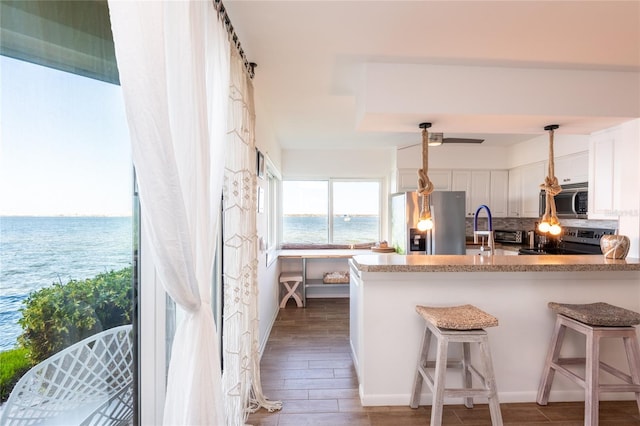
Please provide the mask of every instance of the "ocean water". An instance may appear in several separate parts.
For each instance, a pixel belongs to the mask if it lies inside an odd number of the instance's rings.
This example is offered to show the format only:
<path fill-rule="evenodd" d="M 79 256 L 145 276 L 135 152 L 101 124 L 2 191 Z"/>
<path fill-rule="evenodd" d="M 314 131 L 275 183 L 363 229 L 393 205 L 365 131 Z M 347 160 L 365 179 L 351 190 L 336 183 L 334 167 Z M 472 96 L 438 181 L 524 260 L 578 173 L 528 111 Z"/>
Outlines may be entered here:
<path fill-rule="evenodd" d="M 92 277 L 100 273 L 123 268 L 132 265 L 132 217 L 0 217 L 0 351 L 10 349 L 16 346 L 16 340 L 22 331 L 18 323 L 23 300 L 33 291 L 57 282 L 67 283 L 70 279 L 81 280 Z"/>
<path fill-rule="evenodd" d="M 338 244 L 353 244 L 361 242 L 374 242 L 379 240 L 379 217 L 375 216 L 355 215 L 351 216 L 347 215 L 335 215 L 333 218 L 333 243 Z M 283 219 L 283 242 L 290 243 L 328 243 L 328 223 L 327 216 L 315 215 L 286 215 Z"/>

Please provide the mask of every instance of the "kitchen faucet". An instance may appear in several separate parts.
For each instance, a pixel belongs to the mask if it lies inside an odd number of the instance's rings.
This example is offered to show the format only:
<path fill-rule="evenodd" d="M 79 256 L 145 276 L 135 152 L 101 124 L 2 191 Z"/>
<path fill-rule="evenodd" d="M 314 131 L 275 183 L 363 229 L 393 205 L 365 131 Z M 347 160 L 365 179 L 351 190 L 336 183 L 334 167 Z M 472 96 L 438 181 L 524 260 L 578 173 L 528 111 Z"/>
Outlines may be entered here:
<path fill-rule="evenodd" d="M 473 232 L 474 238 L 474 243 L 477 244 L 479 235 L 488 235 L 488 249 L 485 249 L 484 244 L 484 239 L 481 247 L 480 248 L 481 252 L 484 251 L 488 251 L 487 255 L 491 256 L 493 254 L 494 244 L 494 240 L 492 226 L 492 219 L 491 212 L 488 206 L 483 204 L 479 206 L 475 213 L 474 220 Z M 478 215 L 482 209 L 486 210 L 488 218 L 488 230 L 484 231 L 478 231 Z"/>

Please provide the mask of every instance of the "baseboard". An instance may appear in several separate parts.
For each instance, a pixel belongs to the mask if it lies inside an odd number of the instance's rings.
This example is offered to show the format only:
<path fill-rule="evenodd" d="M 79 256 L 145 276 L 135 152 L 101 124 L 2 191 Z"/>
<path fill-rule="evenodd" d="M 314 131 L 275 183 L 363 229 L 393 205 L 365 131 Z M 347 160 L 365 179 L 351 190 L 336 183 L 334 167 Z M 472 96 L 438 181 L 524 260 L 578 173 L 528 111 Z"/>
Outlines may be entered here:
<path fill-rule="evenodd" d="M 259 357 L 261 361 L 261 359 L 267 344 L 273 327 L 277 318 L 279 312 L 279 308 L 278 307 L 275 311 L 274 315 L 271 320 L 263 341 L 261 343 L 260 341 L 259 352 Z"/>
<path fill-rule="evenodd" d="M 410 393 L 400 394 L 386 394 L 364 395 L 360 385 L 359 392 L 362 406 L 408 406 L 410 399 Z M 524 402 L 528 403 L 535 402 L 537 397 L 537 391 L 530 391 L 526 392 L 498 392 L 498 396 L 500 403 L 520 403 Z M 551 403 L 556 402 L 563 402 L 584 401 L 584 391 L 580 390 L 574 390 L 566 391 L 552 391 L 549 400 Z M 611 401 L 634 400 L 634 393 L 604 393 L 600 395 L 600 401 Z M 419 405 L 431 405 L 431 393 L 422 393 Z M 445 405 L 461 404 L 462 400 L 459 398 L 445 398 Z M 486 398 L 474 398 L 474 402 L 478 404 L 487 404 Z"/>

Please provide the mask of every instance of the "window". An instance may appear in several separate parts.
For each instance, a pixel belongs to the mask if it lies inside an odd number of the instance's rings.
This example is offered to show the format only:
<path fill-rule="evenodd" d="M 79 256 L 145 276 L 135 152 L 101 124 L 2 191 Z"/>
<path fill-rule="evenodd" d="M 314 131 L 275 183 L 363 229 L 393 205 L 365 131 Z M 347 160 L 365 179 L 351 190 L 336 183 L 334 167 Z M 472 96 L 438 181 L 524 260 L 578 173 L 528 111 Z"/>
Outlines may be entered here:
<path fill-rule="evenodd" d="M 378 241 L 380 234 L 380 195 L 381 185 L 378 180 L 344 180 L 331 179 L 313 181 L 293 180 L 283 182 L 283 243 L 322 244 L 354 244 Z"/>
<path fill-rule="evenodd" d="M 380 232 L 380 183 L 375 181 L 338 181 L 332 183 L 333 237 L 332 242 L 338 244 L 355 244 L 361 242 L 378 241 Z"/>
<path fill-rule="evenodd" d="M 2 294 L 0 298 L 3 314 L 0 320 L 0 350 L 25 351 L 49 374 L 40 376 L 46 381 L 55 376 L 56 386 L 43 385 L 37 412 L 59 412 L 58 423 L 70 422 L 90 407 L 82 399 L 65 401 L 55 390 L 62 380 L 66 389 L 87 393 L 88 397 L 109 404 L 110 410 L 120 403 L 118 414 L 125 421 L 132 421 L 135 407 L 128 390 L 136 383 L 131 333 L 134 317 L 133 260 L 132 171 L 129 136 L 120 86 L 2 56 L 2 135 L 4 152 L 0 159 L 0 226 L 3 237 L 0 244 Z M 14 406 L 6 409 L 13 418 L 32 415 L 33 411 Z M 76 358 L 83 371 L 68 369 L 57 357 Z M 82 379 L 91 376 L 100 377 L 105 381 L 87 386 Z M 69 346 L 79 341 L 85 341 L 82 355 Z"/>
<path fill-rule="evenodd" d="M 33 407 L 7 404 L 3 405 L 3 419 L 63 424 L 116 422 L 138 424 L 136 329 L 137 283 L 138 233 L 132 236 L 139 209 L 132 210 L 132 170 L 129 135 L 117 70 L 107 2 L 29 2 L 3 1 L 1 5 L 0 77 L 2 90 L 0 113 L 3 153 L 0 157 L 0 254 L 2 291 L 0 297 L 3 314 L 0 319 L 0 351 L 16 351 L 15 359 L 25 359 L 24 352 L 40 364 L 20 366 L 34 369 L 42 385 L 29 384 L 40 396 L 27 402 Z M 75 359 L 74 369 L 60 359 Z M 83 341 L 81 352 L 72 344 Z M 69 390 L 66 396 L 59 389 Z"/>

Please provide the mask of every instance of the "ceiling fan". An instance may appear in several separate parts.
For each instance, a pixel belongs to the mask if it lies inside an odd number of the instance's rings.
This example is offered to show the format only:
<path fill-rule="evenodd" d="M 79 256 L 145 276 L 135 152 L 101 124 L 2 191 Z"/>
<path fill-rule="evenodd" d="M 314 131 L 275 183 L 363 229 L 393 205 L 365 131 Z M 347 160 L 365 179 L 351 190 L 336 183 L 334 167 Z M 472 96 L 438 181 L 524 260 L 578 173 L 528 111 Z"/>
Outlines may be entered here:
<path fill-rule="evenodd" d="M 445 137 L 443 133 L 437 133 L 433 132 L 428 134 L 428 146 L 438 146 L 442 144 L 478 144 L 482 143 L 485 139 L 469 138 Z M 398 148 L 398 150 L 401 150 L 409 148 L 420 145 L 420 143 L 416 143 L 418 144 L 414 144 Z"/>

